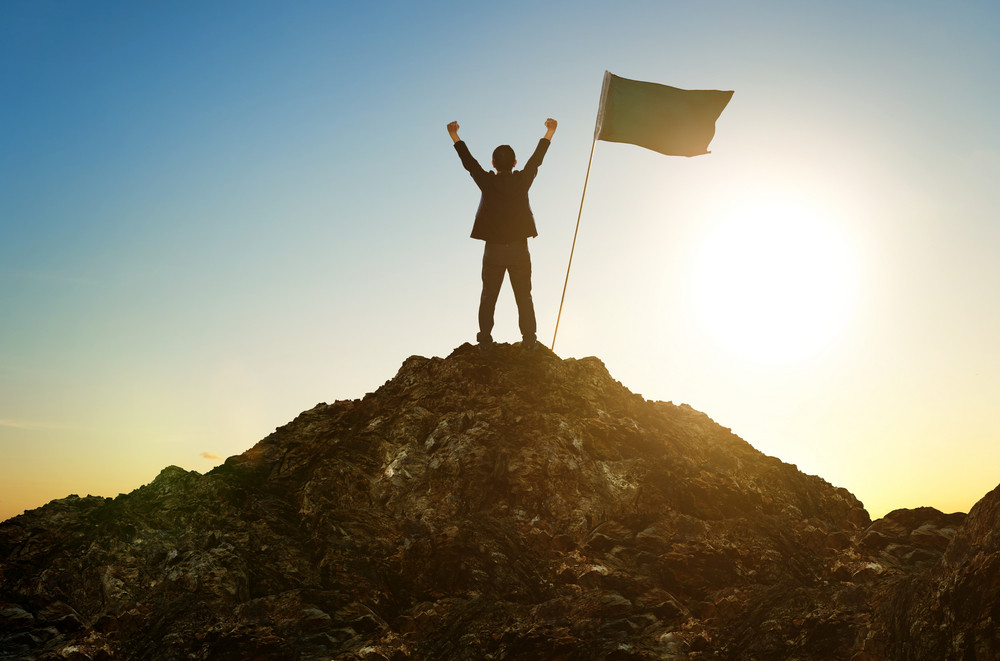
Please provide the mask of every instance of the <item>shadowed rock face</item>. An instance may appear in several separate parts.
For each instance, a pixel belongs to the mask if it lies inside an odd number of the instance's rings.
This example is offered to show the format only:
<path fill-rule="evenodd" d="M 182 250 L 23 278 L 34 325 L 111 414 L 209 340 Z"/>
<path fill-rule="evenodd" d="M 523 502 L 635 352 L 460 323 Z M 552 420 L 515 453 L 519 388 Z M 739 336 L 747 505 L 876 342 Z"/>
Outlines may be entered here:
<path fill-rule="evenodd" d="M 488 359 L 466 344 L 446 359 L 410 357 L 393 380 L 363 399 L 318 405 L 207 475 L 167 467 L 151 484 L 115 499 L 69 497 L 2 523 L 0 534 L 0 659 L 855 659 L 993 659 L 998 652 L 1000 492 L 989 494 L 967 517 L 926 508 L 896 511 L 873 523 L 855 496 L 762 453 L 691 407 L 644 400 L 614 380 L 598 359 L 561 360 L 546 351 L 524 358 L 516 348 L 500 344 Z"/>

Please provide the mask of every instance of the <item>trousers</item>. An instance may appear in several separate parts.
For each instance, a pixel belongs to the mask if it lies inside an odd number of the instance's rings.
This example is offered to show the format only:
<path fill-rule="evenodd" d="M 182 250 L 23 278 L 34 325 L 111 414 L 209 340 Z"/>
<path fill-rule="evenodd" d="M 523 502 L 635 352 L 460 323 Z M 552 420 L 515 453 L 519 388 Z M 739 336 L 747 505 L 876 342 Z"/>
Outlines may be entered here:
<path fill-rule="evenodd" d="M 483 284 L 478 316 L 479 324 L 478 342 L 485 344 L 491 343 L 496 302 L 503 283 L 505 273 L 509 275 L 517 306 L 519 327 L 524 343 L 533 343 L 536 338 L 536 321 L 531 294 L 531 263 L 526 239 L 505 244 L 489 242 L 485 245 L 482 268 L 482 280 Z"/>

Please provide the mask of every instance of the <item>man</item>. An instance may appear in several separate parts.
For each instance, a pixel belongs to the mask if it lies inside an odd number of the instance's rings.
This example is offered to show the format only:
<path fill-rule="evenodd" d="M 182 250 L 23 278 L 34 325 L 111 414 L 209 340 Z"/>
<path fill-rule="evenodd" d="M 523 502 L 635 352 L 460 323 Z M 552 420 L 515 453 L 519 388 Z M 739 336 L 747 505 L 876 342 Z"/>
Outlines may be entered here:
<path fill-rule="evenodd" d="M 471 237 L 485 242 L 482 271 L 482 291 L 479 310 L 479 330 L 477 340 L 482 351 L 488 353 L 492 345 L 495 306 L 505 273 L 509 274 L 517 306 L 519 326 L 522 336 L 522 349 L 527 353 L 534 351 L 536 344 L 536 322 L 531 295 L 531 267 L 527 238 L 538 236 L 528 199 L 528 192 L 557 127 L 556 119 L 545 120 L 546 132 L 522 171 L 512 170 L 517 162 L 512 148 L 507 145 L 498 146 L 493 154 L 494 173 L 483 170 L 458 135 L 459 126 L 457 122 L 448 123 L 447 128 L 462 163 L 482 192 Z"/>

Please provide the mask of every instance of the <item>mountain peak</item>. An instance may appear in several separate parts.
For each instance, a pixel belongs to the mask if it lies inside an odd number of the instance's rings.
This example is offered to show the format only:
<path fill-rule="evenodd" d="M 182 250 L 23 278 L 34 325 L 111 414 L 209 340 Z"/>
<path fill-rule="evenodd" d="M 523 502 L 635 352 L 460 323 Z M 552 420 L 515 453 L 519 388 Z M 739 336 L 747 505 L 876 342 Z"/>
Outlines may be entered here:
<path fill-rule="evenodd" d="M 487 357 L 465 344 L 446 358 L 409 357 L 392 379 L 362 399 L 319 404 L 204 476 L 168 466 L 152 483 L 118 499 L 57 501 L 0 526 L 1 610 L 12 624 L 0 630 L 0 648 L 19 658 L 108 658 L 413 659 L 558 658 L 693 659 L 892 658 L 906 634 L 898 627 L 900 602 L 929 618 L 941 616 L 922 588 L 945 583 L 972 548 L 984 564 L 998 551 L 976 547 L 996 509 L 983 506 L 974 531 L 965 531 L 965 517 L 926 508 L 898 512 L 873 523 L 854 495 L 765 454 L 690 406 L 648 401 L 616 381 L 598 358 L 561 359 L 544 348 L 525 356 L 517 346 L 497 345 Z M 944 633 L 921 642 L 930 655 L 949 643 Z M 997 604 L 995 592 L 980 594 L 980 602 Z M 963 644 L 986 645 L 970 633 Z M 966 550 L 951 549 L 956 536 Z"/>

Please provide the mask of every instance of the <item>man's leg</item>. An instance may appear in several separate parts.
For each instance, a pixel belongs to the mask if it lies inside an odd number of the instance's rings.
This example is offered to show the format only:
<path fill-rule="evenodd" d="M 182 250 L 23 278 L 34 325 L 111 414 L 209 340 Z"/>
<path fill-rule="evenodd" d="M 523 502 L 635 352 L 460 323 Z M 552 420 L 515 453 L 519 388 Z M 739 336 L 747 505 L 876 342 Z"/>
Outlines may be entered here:
<path fill-rule="evenodd" d="M 492 343 L 491 333 L 494 323 L 494 314 L 496 304 L 506 270 L 504 266 L 488 263 L 485 253 L 482 268 L 482 290 L 478 317 L 479 321 L 479 332 L 476 339 L 480 344 L 487 345 Z"/>
<path fill-rule="evenodd" d="M 536 321 L 531 294 L 531 269 L 530 256 L 525 246 L 523 255 L 509 265 L 508 270 L 518 310 L 519 320 L 519 326 L 522 336 L 524 346 L 527 348 L 534 344 L 536 337 Z"/>

